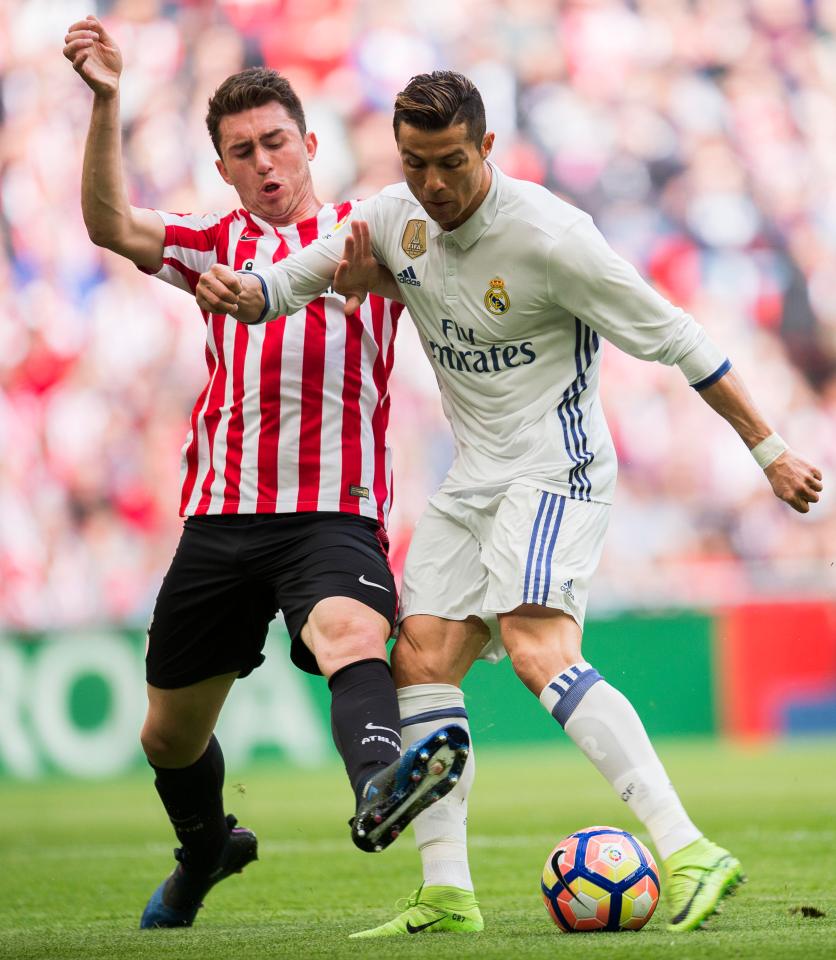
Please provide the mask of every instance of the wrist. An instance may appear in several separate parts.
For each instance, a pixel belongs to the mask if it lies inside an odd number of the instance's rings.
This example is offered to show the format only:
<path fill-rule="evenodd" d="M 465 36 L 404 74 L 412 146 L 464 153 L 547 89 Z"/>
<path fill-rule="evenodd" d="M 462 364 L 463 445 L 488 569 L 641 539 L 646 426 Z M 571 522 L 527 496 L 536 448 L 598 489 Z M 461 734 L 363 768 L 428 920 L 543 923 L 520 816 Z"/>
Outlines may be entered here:
<path fill-rule="evenodd" d="M 789 447 L 780 435 L 775 432 L 773 432 L 749 451 L 763 471 L 782 455 Z"/>
<path fill-rule="evenodd" d="M 270 301 L 266 281 L 259 273 L 249 270 L 237 270 L 236 273 L 241 277 L 244 290 L 256 296 L 261 293 L 263 300 L 263 305 L 256 320 L 252 321 L 255 324 L 259 324 L 265 321 L 270 310 Z M 247 279 L 258 282 L 247 283 Z"/>
<path fill-rule="evenodd" d="M 100 104 L 109 106 L 118 101 L 119 95 L 119 84 L 117 80 L 113 87 L 98 87 L 93 90 L 94 96 L 94 104 Z"/>

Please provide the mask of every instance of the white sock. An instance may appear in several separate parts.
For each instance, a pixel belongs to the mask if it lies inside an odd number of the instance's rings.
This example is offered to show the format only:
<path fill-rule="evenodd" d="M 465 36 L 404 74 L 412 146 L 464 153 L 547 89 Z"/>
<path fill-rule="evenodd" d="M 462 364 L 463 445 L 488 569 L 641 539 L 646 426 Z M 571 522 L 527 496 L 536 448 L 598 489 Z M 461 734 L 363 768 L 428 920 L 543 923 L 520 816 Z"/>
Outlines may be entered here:
<path fill-rule="evenodd" d="M 658 757 L 634 708 L 620 692 L 603 680 L 589 663 L 582 661 L 556 675 L 540 694 L 540 701 L 593 763 L 646 828 L 663 860 L 702 835 L 689 818 Z"/>
<path fill-rule="evenodd" d="M 452 791 L 418 816 L 413 822 L 417 846 L 421 856 L 424 882 L 428 886 L 434 885 L 451 886 L 472 891 L 473 887 L 468 864 L 466 840 L 467 812 L 467 798 L 475 776 L 475 759 L 472 745 L 460 779 Z M 411 744 L 447 723 L 454 722 L 470 732 L 462 692 L 457 686 L 446 684 L 421 684 L 406 687 L 398 690 L 402 729 L 402 749 L 407 749 Z"/>

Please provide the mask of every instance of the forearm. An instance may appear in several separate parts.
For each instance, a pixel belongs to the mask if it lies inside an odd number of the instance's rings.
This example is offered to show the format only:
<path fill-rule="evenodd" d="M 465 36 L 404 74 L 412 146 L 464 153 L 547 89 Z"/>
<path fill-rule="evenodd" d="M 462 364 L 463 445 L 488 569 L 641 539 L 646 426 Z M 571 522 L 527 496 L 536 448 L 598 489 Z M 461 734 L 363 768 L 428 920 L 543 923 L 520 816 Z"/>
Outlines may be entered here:
<path fill-rule="evenodd" d="M 84 155 L 81 194 L 83 218 L 91 240 L 98 245 L 111 246 L 130 230 L 131 213 L 123 171 L 119 101 L 119 94 L 95 95 Z"/>
<path fill-rule="evenodd" d="M 402 290 L 392 274 L 389 270 L 382 266 L 378 265 L 377 277 L 371 288 L 371 292 L 384 298 L 401 303 L 404 302 Z"/>
<path fill-rule="evenodd" d="M 705 402 L 732 426 L 746 445 L 751 450 L 772 433 L 772 429 L 757 409 L 740 376 L 732 369 L 711 385 L 698 391 Z"/>
<path fill-rule="evenodd" d="M 316 241 L 300 252 L 268 268 L 252 272 L 254 276 L 264 281 L 263 292 L 267 299 L 267 311 L 262 319 L 271 320 L 294 313 L 322 295 L 332 284 L 339 260 L 329 252 L 322 241 Z"/>

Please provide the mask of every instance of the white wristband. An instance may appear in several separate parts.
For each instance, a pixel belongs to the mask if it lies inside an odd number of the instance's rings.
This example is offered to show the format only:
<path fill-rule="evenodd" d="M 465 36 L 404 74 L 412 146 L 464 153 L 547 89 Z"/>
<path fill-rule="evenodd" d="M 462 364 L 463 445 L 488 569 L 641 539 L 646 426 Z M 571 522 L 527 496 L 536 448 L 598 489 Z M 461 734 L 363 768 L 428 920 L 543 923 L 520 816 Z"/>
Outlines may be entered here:
<path fill-rule="evenodd" d="M 749 451 L 761 469 L 765 469 L 770 465 L 782 454 L 789 449 L 786 443 L 778 433 L 773 432 Z"/>

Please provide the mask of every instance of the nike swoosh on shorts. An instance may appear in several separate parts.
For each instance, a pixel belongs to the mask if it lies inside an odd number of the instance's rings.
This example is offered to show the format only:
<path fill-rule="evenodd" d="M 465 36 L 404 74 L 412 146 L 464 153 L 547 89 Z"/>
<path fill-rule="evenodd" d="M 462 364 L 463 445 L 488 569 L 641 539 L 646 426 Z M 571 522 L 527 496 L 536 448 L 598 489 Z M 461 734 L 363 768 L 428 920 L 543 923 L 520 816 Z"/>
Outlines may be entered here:
<path fill-rule="evenodd" d="M 377 583 L 366 580 L 364 575 L 360 575 L 358 579 L 361 584 L 378 588 L 383 590 L 390 593 L 389 588 Z"/>

